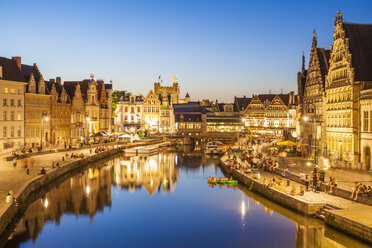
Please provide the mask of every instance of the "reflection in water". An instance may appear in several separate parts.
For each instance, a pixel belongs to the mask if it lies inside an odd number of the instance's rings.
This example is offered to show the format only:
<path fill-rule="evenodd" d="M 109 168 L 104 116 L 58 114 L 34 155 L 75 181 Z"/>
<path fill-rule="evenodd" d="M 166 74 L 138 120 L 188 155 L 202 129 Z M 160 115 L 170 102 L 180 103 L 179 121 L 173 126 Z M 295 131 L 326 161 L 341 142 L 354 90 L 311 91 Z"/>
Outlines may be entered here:
<path fill-rule="evenodd" d="M 168 190 L 172 192 L 174 191 L 178 178 L 178 170 L 175 166 L 175 162 L 177 158 L 176 154 L 172 153 L 164 154 L 166 153 L 158 153 L 160 154 L 149 157 L 126 157 L 121 159 L 120 163 L 117 163 L 114 168 L 115 185 L 128 189 L 133 192 L 143 186 L 151 197 L 156 190 L 164 189 L 163 190 L 164 195 Z"/>
<path fill-rule="evenodd" d="M 121 247 L 125 239 L 127 246 L 149 247 L 190 247 L 194 246 L 235 247 L 347 247 L 368 247 L 328 227 L 314 218 L 306 218 L 272 202 L 265 198 L 248 191 L 240 186 L 222 187 L 209 187 L 206 180 L 210 175 L 223 176 L 218 167 L 218 158 L 206 158 L 200 150 L 189 150 L 185 148 L 176 152 L 167 152 L 147 157 L 120 157 L 87 169 L 77 175 L 67 179 L 30 205 L 6 244 L 7 247 L 32 246 L 28 241 L 32 240 L 36 246 L 43 246 L 39 237 L 43 237 L 48 246 L 56 237 L 50 234 L 56 225 L 69 228 L 77 224 L 79 231 L 79 238 L 85 241 L 79 246 L 100 247 L 97 236 L 102 232 L 106 235 L 111 235 L 109 229 L 114 228 L 114 220 L 110 219 L 110 215 L 119 220 L 120 233 L 110 238 L 111 245 Z M 82 224 L 80 215 L 89 217 L 91 226 L 103 225 L 103 229 L 91 234 L 92 230 Z M 68 246 L 65 228 L 61 230 L 62 246 Z M 116 188 L 121 192 L 112 203 L 112 191 Z M 62 215 L 74 218 L 73 224 L 61 220 Z M 174 242 L 164 243 L 169 237 L 173 237 Z M 97 217 L 97 212 L 101 212 L 103 216 Z M 126 196 L 128 201 L 119 201 Z M 152 217 L 155 221 L 147 222 Z M 125 218 L 125 225 L 120 221 Z M 49 227 L 44 227 L 49 221 Z M 169 218 L 172 222 L 165 222 Z M 221 228 L 220 223 L 225 223 Z M 157 195 L 163 195 L 160 199 Z M 85 235 L 89 235 L 88 241 Z"/>

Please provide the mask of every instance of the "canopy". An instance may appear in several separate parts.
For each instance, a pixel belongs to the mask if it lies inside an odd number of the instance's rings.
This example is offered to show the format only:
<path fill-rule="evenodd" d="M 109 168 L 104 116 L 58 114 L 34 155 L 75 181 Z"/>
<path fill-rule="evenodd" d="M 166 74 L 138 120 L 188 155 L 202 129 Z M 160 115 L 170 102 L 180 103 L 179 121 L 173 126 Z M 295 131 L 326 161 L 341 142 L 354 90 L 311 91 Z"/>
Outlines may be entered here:
<path fill-rule="evenodd" d="M 131 138 L 131 135 L 127 134 L 122 134 L 124 135 L 120 135 L 119 138 Z"/>
<path fill-rule="evenodd" d="M 291 141 L 280 141 L 282 142 L 278 142 L 277 145 L 280 146 L 299 146 L 299 144 L 295 142 Z"/>

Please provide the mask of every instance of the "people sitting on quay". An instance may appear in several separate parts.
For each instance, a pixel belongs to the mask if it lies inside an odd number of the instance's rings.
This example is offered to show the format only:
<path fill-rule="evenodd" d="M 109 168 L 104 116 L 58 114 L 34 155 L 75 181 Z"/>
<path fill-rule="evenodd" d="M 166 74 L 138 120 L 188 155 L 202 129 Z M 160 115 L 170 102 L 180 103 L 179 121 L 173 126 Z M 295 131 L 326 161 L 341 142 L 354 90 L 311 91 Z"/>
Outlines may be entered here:
<path fill-rule="evenodd" d="M 329 186 L 329 193 L 332 193 L 334 188 L 337 187 L 336 178 L 334 177 L 330 177 Z"/>
<path fill-rule="evenodd" d="M 356 182 L 355 181 L 355 186 L 352 191 L 352 193 L 350 197 L 351 200 L 355 194 L 355 196 L 354 200 L 357 200 L 359 195 L 359 194 L 363 194 L 361 195 L 371 197 L 372 195 L 372 190 L 371 186 L 364 185 L 360 183 Z"/>
<path fill-rule="evenodd" d="M 260 173 L 258 172 L 256 172 L 253 176 L 252 178 L 255 179 L 260 179 Z"/>
<path fill-rule="evenodd" d="M 295 195 L 304 196 L 305 190 L 303 186 L 301 185 L 299 189 L 299 192 L 298 193 L 296 192 L 297 190 L 295 185 L 293 185 L 291 190 L 290 195 L 295 196 Z"/>
<path fill-rule="evenodd" d="M 43 174 L 47 174 L 47 172 L 43 166 L 41 169 L 41 170 L 40 174 L 45 175 Z"/>
<path fill-rule="evenodd" d="M 13 192 L 14 191 L 10 190 L 7 195 L 6 198 L 6 203 L 11 203 L 16 202 L 16 200 L 14 196 L 13 197 Z"/>

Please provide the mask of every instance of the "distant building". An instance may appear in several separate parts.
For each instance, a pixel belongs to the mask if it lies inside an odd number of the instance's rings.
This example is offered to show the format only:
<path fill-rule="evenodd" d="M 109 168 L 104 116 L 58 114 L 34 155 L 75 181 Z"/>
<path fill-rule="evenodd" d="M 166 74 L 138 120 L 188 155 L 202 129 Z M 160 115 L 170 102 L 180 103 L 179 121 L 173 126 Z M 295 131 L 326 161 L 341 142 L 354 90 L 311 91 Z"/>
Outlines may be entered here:
<path fill-rule="evenodd" d="M 250 102 L 244 110 L 243 119 L 247 131 L 252 134 L 262 134 L 272 136 L 294 135 L 296 128 L 296 112 L 297 100 L 293 91 L 288 94 L 281 94 L 277 95 L 273 94 L 264 94 L 254 95 Z"/>
<path fill-rule="evenodd" d="M 143 108 L 144 98 L 142 95 L 138 95 L 130 94 L 132 95 L 127 95 L 121 98 L 117 104 L 117 107 L 115 115 L 116 131 L 120 132 L 132 130 L 133 131 L 141 128 L 143 120 Z"/>
<path fill-rule="evenodd" d="M 25 101 L 24 103 L 26 85 L 27 83 L 21 71 L 21 62 L 19 57 L 14 57 L 11 59 L 0 57 L 0 102 L 1 106 L 0 125 L 0 155 L 24 146 L 25 133 L 24 132 L 25 121 L 24 117 L 25 111 Z"/>

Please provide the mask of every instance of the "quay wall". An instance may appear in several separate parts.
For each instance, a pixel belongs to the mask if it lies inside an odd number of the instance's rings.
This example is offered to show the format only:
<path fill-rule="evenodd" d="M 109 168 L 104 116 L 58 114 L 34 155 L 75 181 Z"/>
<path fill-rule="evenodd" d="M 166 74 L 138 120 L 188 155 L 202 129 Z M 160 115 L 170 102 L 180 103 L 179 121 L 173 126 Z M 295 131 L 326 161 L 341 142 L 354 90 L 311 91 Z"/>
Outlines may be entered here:
<path fill-rule="evenodd" d="M 243 174 L 237 171 L 233 171 L 231 172 L 227 170 L 226 163 L 220 160 L 221 167 L 223 171 L 228 173 L 238 180 L 240 184 L 247 186 L 251 191 L 257 192 L 265 196 L 278 203 L 291 209 L 306 215 L 313 215 L 316 213 L 326 205 L 325 203 L 310 203 L 301 199 L 298 199 L 274 188 L 270 187 L 261 183 L 257 180 L 250 178 Z"/>
<path fill-rule="evenodd" d="M 324 220 L 326 224 L 335 228 L 345 233 L 353 236 L 366 242 L 370 244 L 372 244 L 372 227 L 370 226 L 365 225 L 361 223 L 341 215 L 337 214 L 337 210 L 324 210 L 325 216 L 325 220 Z"/>
<path fill-rule="evenodd" d="M 258 193 L 277 203 L 296 211 L 309 216 L 315 215 L 318 211 L 323 210 L 325 216 L 324 221 L 327 225 L 331 226 L 338 230 L 362 240 L 372 245 L 372 227 L 363 224 L 355 220 L 348 218 L 337 213 L 338 210 L 328 210 L 323 208 L 328 204 L 324 203 L 316 203 L 316 204 L 301 200 L 273 188 L 267 186 L 237 171 L 230 171 L 227 169 L 227 165 L 224 161 L 220 160 L 220 166 L 222 171 L 231 175 L 240 182 L 238 183 L 245 186 L 250 190 Z M 285 177 L 296 182 L 305 184 L 305 181 L 299 176 L 293 173 L 285 172 Z M 332 191 L 341 197 L 346 198 L 350 197 L 350 192 L 338 188 L 336 188 Z M 283 176 L 284 171 L 278 168 L 275 172 Z M 321 184 L 322 190 L 325 190 L 326 184 Z M 369 202 L 364 202 L 368 205 Z"/>
<path fill-rule="evenodd" d="M 18 203 L 18 207 L 15 203 L 9 204 L 0 209 L 0 234 L 4 232 L 4 231 L 11 222 L 16 215 L 24 210 L 24 204 L 28 196 L 33 192 L 39 189 L 43 186 L 48 184 L 65 174 L 78 168 L 93 162 L 109 157 L 122 151 L 122 148 L 116 148 L 111 150 L 103 152 L 81 159 L 69 162 L 58 168 L 48 171 L 48 174 L 40 175 L 35 178 L 30 180 L 23 184 L 23 185 L 14 195 Z"/>

